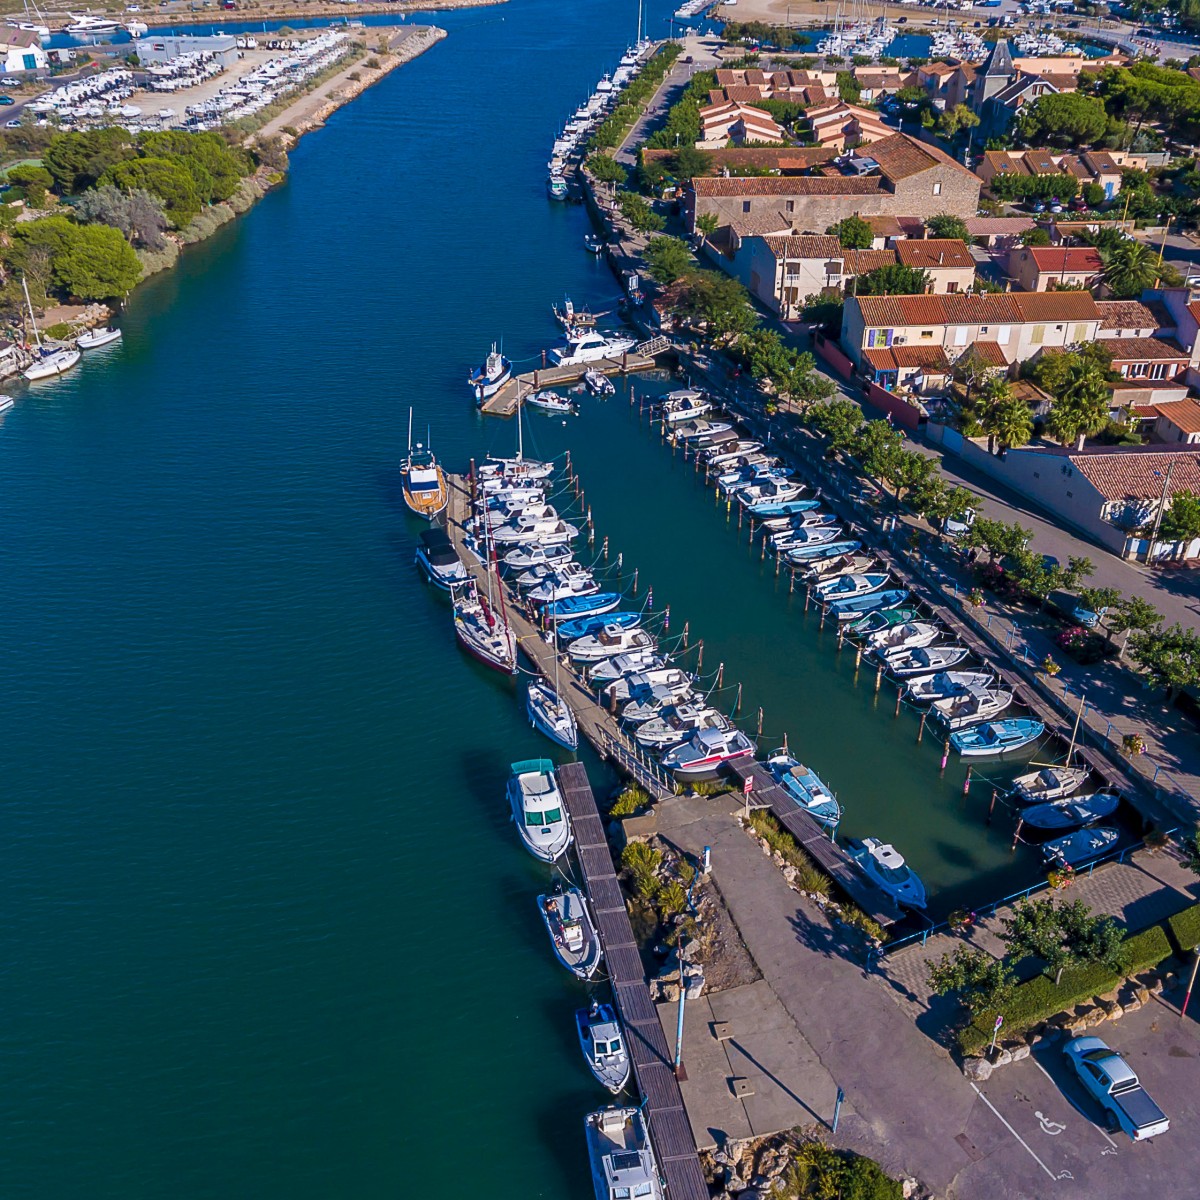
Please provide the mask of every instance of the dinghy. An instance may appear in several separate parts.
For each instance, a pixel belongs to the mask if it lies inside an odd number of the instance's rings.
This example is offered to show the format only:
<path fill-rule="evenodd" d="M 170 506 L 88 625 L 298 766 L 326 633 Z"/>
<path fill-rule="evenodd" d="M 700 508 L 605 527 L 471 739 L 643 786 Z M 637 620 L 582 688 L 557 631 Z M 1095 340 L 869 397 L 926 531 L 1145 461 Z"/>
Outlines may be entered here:
<path fill-rule="evenodd" d="M 572 641 L 566 648 L 571 658 L 583 662 L 591 662 L 645 650 L 653 651 L 657 644 L 652 635 L 645 630 L 637 627 L 605 627 L 597 633 Z"/>
<path fill-rule="evenodd" d="M 787 561 L 793 564 L 806 564 L 818 558 L 832 558 L 855 552 L 861 549 L 862 543 L 857 540 L 844 540 L 821 544 L 809 544 L 789 547 L 784 553 Z"/>
<path fill-rule="evenodd" d="M 645 748 L 663 750 L 677 745 L 686 740 L 695 732 L 701 730 L 727 730 L 731 728 L 729 720 L 716 709 L 699 704 L 679 703 L 664 710 L 662 714 L 642 724 L 633 731 L 634 739 Z"/>
<path fill-rule="evenodd" d="M 854 619 L 866 612 L 895 607 L 904 602 L 910 596 L 907 589 L 876 590 L 868 594 L 830 601 L 826 607 L 826 613 L 839 621 Z"/>
<path fill-rule="evenodd" d="M 604 243 L 602 238 L 593 232 L 587 232 L 584 237 L 584 245 L 586 250 L 590 253 L 597 255 L 601 254 L 604 247 Z"/>
<path fill-rule="evenodd" d="M 538 566 L 550 566 L 570 561 L 574 555 L 574 550 L 567 544 L 544 546 L 533 544 L 519 546 L 507 552 L 500 560 L 501 566 L 510 571 L 525 570 Z"/>
<path fill-rule="evenodd" d="M 530 680 L 526 690 L 526 712 L 533 727 L 567 750 L 574 751 L 578 749 L 578 729 L 573 711 L 562 699 L 556 687 L 540 680 Z"/>
<path fill-rule="evenodd" d="M 515 675 L 517 668 L 517 636 L 509 626 L 501 603 L 499 617 L 489 601 L 479 593 L 475 582 L 470 582 L 453 588 L 453 615 L 456 638 L 464 650 L 485 665 L 509 675 Z"/>
<path fill-rule="evenodd" d="M 603 689 L 606 698 L 625 705 L 622 716 L 630 712 L 629 721 L 638 719 L 629 708 L 632 704 L 655 700 L 664 690 L 675 698 L 682 699 L 689 697 L 695 683 L 695 677 L 678 667 L 661 667 L 634 672 L 612 680 Z M 599 667 L 593 670 L 599 672 Z"/>
<path fill-rule="evenodd" d="M 540 614 L 546 619 L 553 622 L 594 616 L 608 612 L 618 607 L 624 598 L 618 593 L 599 592 L 588 596 L 576 596 L 554 601 L 543 606 Z"/>
<path fill-rule="evenodd" d="M 1089 825 L 1114 813 L 1119 805 L 1121 797 L 1114 793 L 1095 793 L 1073 798 L 1066 798 L 1046 803 L 1032 805 L 1022 810 L 1019 815 L 1023 823 L 1035 828 L 1051 830 L 1065 830 Z"/>
<path fill-rule="evenodd" d="M 1120 838 L 1119 830 L 1109 827 L 1094 827 L 1080 830 L 1047 842 L 1042 847 L 1043 860 L 1049 865 L 1078 867 L 1100 856 L 1115 846 Z"/>
<path fill-rule="evenodd" d="M 633 675 L 646 673 L 668 668 L 666 662 L 656 651 L 644 649 L 602 660 L 587 668 L 588 679 L 594 687 L 601 688 Z"/>
<path fill-rule="evenodd" d="M 965 646 L 951 645 L 892 649 L 878 655 L 888 671 L 896 678 L 907 679 L 936 674 L 950 669 L 968 656 L 969 651 Z"/>
<path fill-rule="evenodd" d="M 624 627 L 634 627 L 640 624 L 643 613 L 627 611 L 614 611 L 609 613 L 563 621 L 556 625 L 555 631 L 559 640 L 563 644 L 594 634 L 608 625 Z"/>
<path fill-rule="evenodd" d="M 922 909 L 926 907 L 927 899 L 924 884 L 906 863 L 903 857 L 893 846 L 876 838 L 866 837 L 859 843 L 850 843 L 850 856 L 870 879 L 898 903 L 909 908 Z"/>
<path fill-rule="evenodd" d="M 706 730 L 695 732 L 688 741 L 667 752 L 661 760 L 663 766 L 681 780 L 692 779 L 715 775 L 723 764 L 740 758 L 751 757 L 755 751 L 755 743 L 738 729 L 723 730 Z"/>
<path fill-rule="evenodd" d="M 414 561 L 422 568 L 428 579 L 438 587 L 449 592 L 456 586 L 467 583 L 469 576 L 444 528 L 438 526 L 421 531 Z"/>
<path fill-rule="evenodd" d="M 599 1082 L 614 1094 L 620 1093 L 629 1081 L 631 1064 L 614 1010 L 610 1005 L 594 1002 L 589 1009 L 578 1009 L 575 1014 L 576 1027 L 581 1048 L 590 1069 Z"/>
<path fill-rule="evenodd" d="M 76 346 L 81 350 L 93 350 L 114 343 L 122 338 L 122 332 L 119 328 L 107 327 L 98 327 L 84 333 L 76 339 Z"/>
<path fill-rule="evenodd" d="M 1046 768 L 1019 776 L 1013 782 L 1013 793 L 1022 803 L 1036 803 L 1049 802 L 1070 796 L 1082 786 L 1090 773 L 1087 767 L 1061 767 Z"/>
<path fill-rule="evenodd" d="M 815 585 L 812 592 L 820 602 L 825 603 L 871 594 L 885 587 L 890 577 L 889 573 L 871 573 L 867 574 L 845 574 Z"/>
<path fill-rule="evenodd" d="M 840 822 L 842 810 L 832 793 L 816 773 L 780 749 L 768 757 L 765 764 L 782 788 L 806 811 L 823 825 L 832 828 Z"/>
<path fill-rule="evenodd" d="M 600 944 L 583 895 L 576 887 L 562 888 L 560 883 L 552 895 L 539 895 L 537 899 L 539 913 L 551 939 L 555 954 L 562 965 L 582 980 L 590 979 L 598 967 L 601 955 Z"/>
<path fill-rule="evenodd" d="M 613 1200 L 635 1196 L 642 1200 L 664 1200 L 664 1191 L 659 1168 L 656 1162 L 643 1112 L 640 1107 L 610 1107 L 587 1115 L 585 1119 L 587 1145 L 596 1200 Z"/>
<path fill-rule="evenodd" d="M 527 396 L 522 401 L 524 406 L 534 408 L 551 414 L 570 415 L 575 414 L 575 406 L 570 399 L 550 390 L 543 390 Z"/>
<path fill-rule="evenodd" d="M 1013 702 L 1013 692 L 983 685 L 974 685 L 965 689 L 962 693 L 934 701 L 930 710 L 937 720 L 951 730 L 964 728 L 982 721 L 990 720 L 1006 710 Z"/>
<path fill-rule="evenodd" d="M 674 424 L 703 416 L 712 410 L 712 403 L 704 392 L 694 389 L 683 389 L 666 394 L 662 399 L 660 409 L 663 420 L 669 424 Z"/>
<path fill-rule="evenodd" d="M 1044 732 L 1044 725 L 1039 721 L 1026 718 L 1012 718 L 978 725 L 952 733 L 950 742 L 963 757 L 997 756 L 1017 751 L 1035 742 Z"/>
<path fill-rule="evenodd" d="M 540 860 L 552 863 L 565 852 L 571 840 L 570 824 L 554 773 L 554 764 L 546 759 L 514 761 L 507 787 L 508 800 L 522 841 L 530 853 Z"/>
<path fill-rule="evenodd" d="M 930 645 L 941 635 L 941 627 L 931 622 L 905 622 L 873 632 L 866 637 L 865 642 L 869 653 L 882 653 L 889 650 L 918 648 Z"/>
<path fill-rule="evenodd" d="M 912 679 L 905 686 L 906 697 L 911 703 L 924 704 L 962 695 L 972 687 L 989 687 L 997 681 L 995 675 L 988 671 L 948 671 Z"/>

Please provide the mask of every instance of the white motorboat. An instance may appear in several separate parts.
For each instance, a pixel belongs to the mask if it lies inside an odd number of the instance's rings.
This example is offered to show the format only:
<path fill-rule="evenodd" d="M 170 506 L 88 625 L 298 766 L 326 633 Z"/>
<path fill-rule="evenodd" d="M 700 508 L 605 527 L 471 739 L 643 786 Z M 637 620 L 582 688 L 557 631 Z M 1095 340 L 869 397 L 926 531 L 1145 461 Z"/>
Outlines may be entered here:
<path fill-rule="evenodd" d="M 608 626 L 596 633 L 573 641 L 567 647 L 567 652 L 572 659 L 583 662 L 594 662 L 604 659 L 616 657 L 639 651 L 653 651 L 657 645 L 653 636 L 643 629 L 635 627 L 617 627 Z"/>
<path fill-rule="evenodd" d="M 629 696 L 620 711 L 621 720 L 631 726 L 640 725 L 658 718 L 674 706 L 696 700 L 692 679 L 680 671 L 677 682 L 637 683 L 629 688 Z"/>
<path fill-rule="evenodd" d="M 485 358 L 483 365 L 468 375 L 468 385 L 481 403 L 495 394 L 508 382 L 512 375 L 512 364 L 498 348 L 496 343 L 492 343 L 491 350 Z"/>
<path fill-rule="evenodd" d="M 115 33 L 120 27 L 119 22 L 111 19 L 98 17 L 88 14 L 68 13 L 73 22 L 62 29 L 64 33 L 73 36 L 89 36 L 101 34 Z"/>
<path fill-rule="evenodd" d="M 809 529 L 835 525 L 840 518 L 835 514 L 814 508 L 805 512 L 783 518 L 770 518 L 762 522 L 763 527 L 775 534 L 801 529 Z"/>
<path fill-rule="evenodd" d="M 573 561 L 559 561 L 557 562 L 536 565 L 516 576 L 515 581 L 519 589 L 526 591 L 539 586 L 549 580 L 592 579 L 592 573 L 581 564 Z"/>
<path fill-rule="evenodd" d="M 599 687 L 616 682 L 628 676 L 644 674 L 666 668 L 666 661 L 654 649 L 643 649 L 602 660 L 587 668 L 588 679 L 593 686 Z"/>
<path fill-rule="evenodd" d="M 744 490 L 757 487 L 773 481 L 784 481 L 792 474 L 791 468 L 773 465 L 778 461 L 764 457 L 762 461 L 722 472 L 717 479 L 718 488 L 724 495 L 731 496 Z"/>
<path fill-rule="evenodd" d="M 3 412 L 14 407 L 15 401 L 11 395 L 5 394 L 0 394 L 0 412 Z"/>
<path fill-rule="evenodd" d="M 122 331 L 118 328 L 106 327 L 89 330 L 76 339 L 77 349 L 84 350 L 96 349 L 114 343 L 122 338 Z"/>
<path fill-rule="evenodd" d="M 580 535 L 578 527 L 562 520 L 551 506 L 545 506 L 546 511 L 540 514 L 527 512 L 521 514 L 511 522 L 495 529 L 491 534 L 497 545 L 513 545 L 535 543 L 545 546 L 570 542 Z"/>
<path fill-rule="evenodd" d="M 664 1188 L 651 1144 L 648 1130 L 641 1107 L 610 1107 L 587 1115 L 585 1122 L 588 1151 L 596 1200 L 627 1200 L 636 1196 L 640 1200 L 664 1200 Z"/>
<path fill-rule="evenodd" d="M 677 425 L 671 433 L 671 439 L 676 442 L 693 442 L 705 445 L 736 440 L 736 434 L 730 422 L 714 421 L 703 419 L 696 419 Z"/>
<path fill-rule="evenodd" d="M 526 593 L 529 600 L 538 605 L 550 603 L 572 597 L 594 595 L 600 591 L 600 586 L 586 569 L 580 567 L 577 573 L 558 572 L 534 586 Z"/>
<path fill-rule="evenodd" d="M 733 440 L 701 451 L 701 455 L 711 469 L 717 469 L 727 462 L 731 462 L 741 457 L 757 454 L 763 450 L 763 443 L 751 440 L 739 439 Z"/>
<path fill-rule="evenodd" d="M 879 656 L 890 673 L 897 678 L 916 678 L 949 670 L 968 657 L 969 651 L 965 646 L 950 645 L 946 646 L 904 647 L 885 651 Z"/>
<path fill-rule="evenodd" d="M 756 744 L 740 730 L 732 728 L 725 730 L 701 730 L 694 733 L 688 741 L 668 751 L 661 760 L 664 767 L 673 772 L 678 779 L 698 778 L 716 774 L 722 765 L 733 760 L 753 756 Z"/>
<path fill-rule="evenodd" d="M 931 622 L 921 622 L 906 622 L 875 631 L 867 637 L 865 643 L 870 652 L 881 653 L 890 650 L 927 646 L 935 642 L 942 632 L 939 626 Z"/>
<path fill-rule="evenodd" d="M 660 409 L 663 420 L 670 424 L 702 416 L 712 411 L 713 405 L 707 394 L 697 389 L 685 389 L 667 393 L 662 399 Z"/>
<path fill-rule="evenodd" d="M 1086 782 L 1090 769 L 1086 767 L 1061 767 L 1045 768 L 1019 776 L 1013 782 L 1013 792 L 1022 803 L 1039 803 L 1050 802 L 1071 796 Z"/>
<path fill-rule="evenodd" d="M 842 810 L 833 794 L 816 773 L 783 750 L 778 750 L 766 760 L 766 765 L 782 788 L 804 809 L 816 820 L 830 828 L 836 827 L 842 816 Z"/>
<path fill-rule="evenodd" d="M 611 1006 L 594 1001 L 589 1009 L 578 1009 L 575 1014 L 576 1026 L 582 1051 L 590 1069 L 599 1082 L 615 1095 L 624 1089 L 630 1077 L 631 1061 L 625 1046 L 616 1014 Z"/>
<path fill-rule="evenodd" d="M 542 546 L 535 543 L 518 546 L 507 552 L 500 560 L 503 567 L 509 570 L 526 570 L 538 567 L 548 567 L 562 565 L 572 560 L 575 554 L 569 544 Z"/>
<path fill-rule="evenodd" d="M 989 671 L 941 671 L 929 676 L 912 679 L 905 687 L 906 697 L 912 703 L 923 704 L 963 694 L 971 687 L 988 687 L 996 682 L 996 676 Z"/>
<path fill-rule="evenodd" d="M 844 530 L 839 525 L 819 525 L 801 528 L 791 528 L 768 536 L 774 550 L 781 552 L 804 546 L 817 546 L 835 542 L 845 537 Z"/>
<path fill-rule="evenodd" d="M 925 909 L 927 901 L 925 888 L 921 880 L 906 863 L 903 857 L 893 846 L 876 838 L 866 837 L 857 845 L 851 844 L 850 855 L 868 877 L 897 902 L 907 908 Z"/>
<path fill-rule="evenodd" d="M 889 574 L 882 573 L 844 574 L 816 584 L 813 589 L 813 593 L 820 602 L 829 602 L 854 596 L 870 594 L 883 588 L 889 580 Z"/>
<path fill-rule="evenodd" d="M 1100 856 L 1115 846 L 1120 838 L 1119 830 L 1109 827 L 1092 827 L 1077 831 L 1047 842 L 1042 847 L 1043 858 L 1048 865 L 1055 866 L 1069 865 L 1074 868 Z"/>
<path fill-rule="evenodd" d="M 569 398 L 550 390 L 542 390 L 526 396 L 522 401 L 523 405 L 553 414 L 566 415 L 573 415 L 576 411 L 573 403 Z"/>
<path fill-rule="evenodd" d="M 931 710 L 936 719 L 950 729 L 960 729 L 978 722 L 990 720 L 1006 710 L 1013 702 L 1013 693 L 999 688 L 975 685 L 967 688 L 962 693 L 934 701 Z"/>
<path fill-rule="evenodd" d="M 652 749 L 665 749 L 680 744 L 698 730 L 713 730 L 728 731 L 731 727 L 730 721 L 716 709 L 701 704 L 679 703 L 664 710 L 662 714 L 642 724 L 633 731 L 634 738 L 642 746 Z"/>
<path fill-rule="evenodd" d="M 695 681 L 693 676 L 680 668 L 664 667 L 635 673 L 612 680 L 604 690 L 607 697 L 627 706 L 621 711 L 623 717 L 630 712 L 630 704 L 644 700 L 653 700 L 659 693 L 658 689 L 664 689 L 681 700 L 689 693 Z M 632 713 L 628 719 L 634 719 Z"/>
<path fill-rule="evenodd" d="M 745 507 L 764 502 L 776 503 L 789 501 L 799 496 L 803 489 L 802 485 L 784 480 L 768 479 L 762 483 L 745 488 L 736 493 L 736 500 Z"/>
<path fill-rule="evenodd" d="M 412 439 L 412 409 L 410 408 L 408 429 L 409 435 L 408 453 L 401 466 L 403 497 L 408 508 L 418 516 L 431 521 L 448 506 L 449 490 L 444 472 L 431 450 L 418 443 L 413 448 Z"/>
<path fill-rule="evenodd" d="M 585 248 L 591 253 L 597 255 L 602 254 L 604 247 L 604 240 L 598 235 L 589 231 L 584 237 L 584 242 Z"/>
<path fill-rule="evenodd" d="M 595 330 L 568 333 L 563 345 L 552 348 L 549 352 L 549 357 L 557 366 L 572 366 L 609 359 L 616 359 L 636 348 L 637 339 L 623 335 L 604 335 Z"/>
<path fill-rule="evenodd" d="M 578 730 L 574 713 L 561 697 L 557 689 L 544 682 L 535 680 L 528 683 L 526 693 L 526 712 L 533 727 L 566 749 L 573 751 L 578 748 Z"/>
<path fill-rule="evenodd" d="M 605 375 L 593 368 L 585 372 L 583 379 L 586 386 L 593 395 L 600 396 L 609 396 L 615 394 L 615 384 Z"/>
<path fill-rule="evenodd" d="M 149 31 L 149 27 L 146 23 L 139 20 L 133 20 L 125 23 L 124 26 L 125 30 L 135 39 L 145 36 Z"/>
<path fill-rule="evenodd" d="M 61 349 L 54 351 L 43 350 L 33 363 L 21 373 L 27 381 L 34 381 L 56 377 L 63 374 L 78 364 L 82 355 L 78 349 Z"/>
<path fill-rule="evenodd" d="M 532 855 L 546 862 L 554 862 L 566 851 L 572 837 L 569 819 L 554 773 L 554 765 L 549 759 L 514 761 L 507 787 L 507 793 L 514 820 L 523 843 Z"/>
<path fill-rule="evenodd" d="M 421 532 L 415 556 L 416 563 L 421 566 L 430 581 L 445 591 L 452 591 L 454 587 L 469 582 L 469 575 L 445 530 L 440 525 Z"/>
<path fill-rule="evenodd" d="M 591 979 L 599 965 L 601 954 L 600 943 L 583 895 L 576 887 L 559 887 L 553 894 L 537 896 L 538 909 L 560 963 L 582 980 Z"/>

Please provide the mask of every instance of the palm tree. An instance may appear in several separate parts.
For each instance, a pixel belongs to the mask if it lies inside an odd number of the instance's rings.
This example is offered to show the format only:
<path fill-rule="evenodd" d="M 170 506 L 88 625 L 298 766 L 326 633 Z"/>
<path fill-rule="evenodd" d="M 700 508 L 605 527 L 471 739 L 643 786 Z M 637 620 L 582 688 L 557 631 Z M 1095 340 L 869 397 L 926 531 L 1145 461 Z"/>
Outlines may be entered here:
<path fill-rule="evenodd" d="M 1070 363 L 1064 381 L 1058 392 L 1047 423 L 1047 429 L 1065 446 L 1076 440 L 1078 448 L 1082 449 L 1086 437 L 1103 429 L 1110 419 L 1111 398 L 1104 375 L 1096 364 L 1083 360 Z"/>
<path fill-rule="evenodd" d="M 989 438 L 989 453 L 995 453 L 997 444 L 1001 450 L 1026 445 L 1032 436 L 1033 430 L 1032 414 L 1026 400 L 1011 395 L 1011 389 L 1005 384 L 1004 394 L 992 402 L 983 414 L 982 425 Z"/>
<path fill-rule="evenodd" d="M 1152 247 L 1126 238 L 1107 253 L 1103 275 L 1103 279 L 1115 296 L 1122 298 L 1131 298 L 1139 296 L 1143 290 L 1154 285 L 1158 277 L 1160 268 L 1157 255 Z"/>

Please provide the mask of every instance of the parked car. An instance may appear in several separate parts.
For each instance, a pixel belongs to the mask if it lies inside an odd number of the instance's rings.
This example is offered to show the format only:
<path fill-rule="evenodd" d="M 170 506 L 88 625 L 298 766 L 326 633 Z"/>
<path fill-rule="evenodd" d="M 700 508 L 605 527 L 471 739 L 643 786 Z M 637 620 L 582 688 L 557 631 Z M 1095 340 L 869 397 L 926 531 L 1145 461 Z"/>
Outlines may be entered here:
<path fill-rule="evenodd" d="M 1080 602 L 1075 607 L 1072 613 L 1072 618 L 1087 629 L 1094 629 L 1108 612 L 1108 606 L 1103 606 L 1096 611 L 1090 610 Z"/>
<path fill-rule="evenodd" d="M 1169 1120 L 1142 1087 L 1136 1074 L 1120 1055 L 1097 1037 L 1086 1036 L 1069 1040 L 1064 1047 L 1064 1053 L 1086 1089 L 1101 1105 L 1119 1128 L 1123 1129 L 1133 1140 L 1145 1140 L 1169 1130 Z"/>
<path fill-rule="evenodd" d="M 943 524 L 943 531 L 949 538 L 958 538 L 965 535 L 971 528 L 975 522 L 976 514 L 974 509 L 968 509 L 959 517 L 952 517 L 946 518 Z"/>
<path fill-rule="evenodd" d="M 0 95 L 0 106 L 10 106 L 16 103 L 12 97 L 5 95 Z"/>
<path fill-rule="evenodd" d="M 1041 201 L 1036 201 L 1032 207 L 1033 212 L 1038 214 L 1046 212 L 1046 204 Z"/>

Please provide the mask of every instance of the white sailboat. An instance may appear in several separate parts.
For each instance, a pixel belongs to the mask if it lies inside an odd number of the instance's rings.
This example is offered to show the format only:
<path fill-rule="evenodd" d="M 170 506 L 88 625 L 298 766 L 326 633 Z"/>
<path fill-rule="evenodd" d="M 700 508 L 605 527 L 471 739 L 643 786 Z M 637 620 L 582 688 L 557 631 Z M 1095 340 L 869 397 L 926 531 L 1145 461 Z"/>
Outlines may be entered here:
<path fill-rule="evenodd" d="M 25 379 L 34 381 L 58 376 L 77 365 L 83 355 L 79 349 L 67 348 L 56 350 L 46 350 L 41 341 L 26 282 L 23 276 L 22 285 L 29 313 L 30 321 L 38 351 L 38 358 L 22 372 Z"/>

